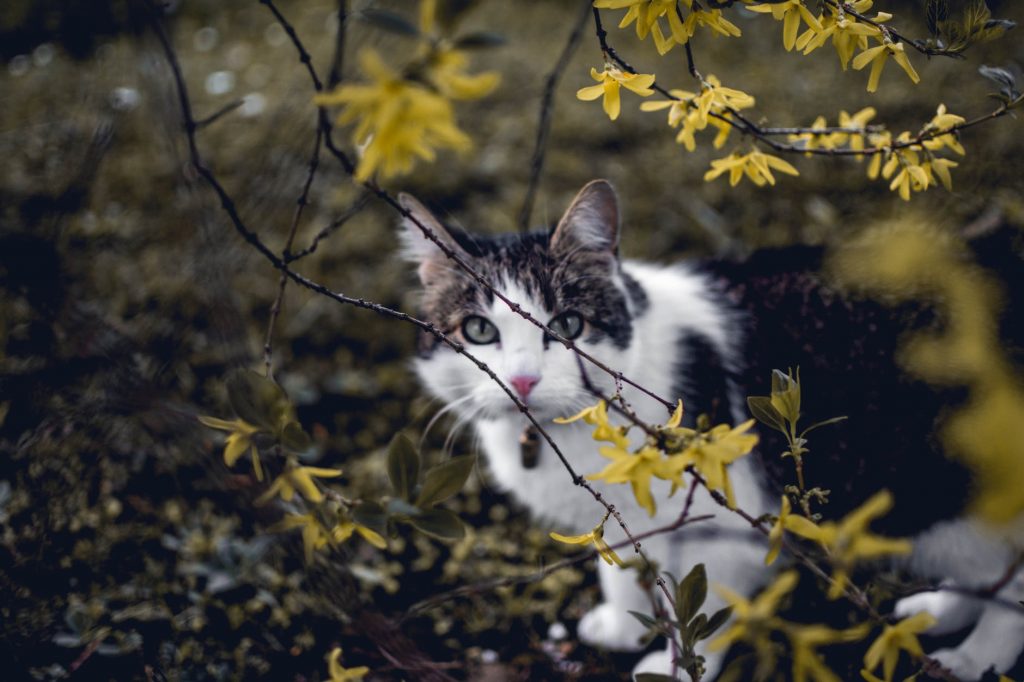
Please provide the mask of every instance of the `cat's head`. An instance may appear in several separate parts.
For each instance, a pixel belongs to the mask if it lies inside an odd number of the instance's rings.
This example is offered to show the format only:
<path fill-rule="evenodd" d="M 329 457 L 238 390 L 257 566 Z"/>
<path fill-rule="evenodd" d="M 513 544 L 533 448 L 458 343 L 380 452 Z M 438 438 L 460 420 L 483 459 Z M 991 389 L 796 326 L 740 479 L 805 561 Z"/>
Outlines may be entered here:
<path fill-rule="evenodd" d="M 621 271 L 618 255 L 619 217 L 616 195 L 608 181 L 596 180 L 583 187 L 553 230 L 491 237 L 447 229 L 413 197 L 401 195 L 401 204 L 487 282 L 535 318 L 591 354 L 615 366 L 634 341 L 633 318 L 644 305 L 643 291 Z M 576 355 L 520 315 L 452 261 L 409 219 L 402 226 L 403 254 L 416 264 L 422 291 L 421 313 L 425 319 L 458 341 L 493 370 L 540 418 L 565 415 L 595 400 L 583 383 Z M 518 411 L 497 384 L 466 359 L 428 333 L 420 333 L 417 368 L 427 388 L 462 414 L 494 418 Z M 599 373 L 590 367 L 587 375 L 597 382 Z"/>

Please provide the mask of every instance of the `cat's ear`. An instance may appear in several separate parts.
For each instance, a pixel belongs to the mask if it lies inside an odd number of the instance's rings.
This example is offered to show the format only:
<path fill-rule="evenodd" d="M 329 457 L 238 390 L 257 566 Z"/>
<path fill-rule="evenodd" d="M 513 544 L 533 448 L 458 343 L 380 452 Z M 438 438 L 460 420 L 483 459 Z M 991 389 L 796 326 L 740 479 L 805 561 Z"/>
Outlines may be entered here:
<path fill-rule="evenodd" d="M 619 239 L 619 216 L 617 196 L 612 186 L 608 181 L 599 179 L 590 182 L 580 190 L 552 233 L 549 245 L 550 251 L 555 254 L 565 255 L 580 250 L 610 252 L 613 256 L 617 255 Z"/>
<path fill-rule="evenodd" d="M 403 219 L 400 237 L 402 244 L 402 254 L 405 259 L 418 264 L 417 271 L 422 285 L 429 286 L 435 284 L 455 267 L 438 245 L 426 236 L 420 226 L 421 225 L 432 231 L 443 244 L 464 259 L 468 260 L 468 256 L 448 230 L 435 218 L 433 214 L 416 199 L 410 195 L 403 193 L 398 196 L 399 204 L 410 213 L 411 219 L 407 217 Z"/>

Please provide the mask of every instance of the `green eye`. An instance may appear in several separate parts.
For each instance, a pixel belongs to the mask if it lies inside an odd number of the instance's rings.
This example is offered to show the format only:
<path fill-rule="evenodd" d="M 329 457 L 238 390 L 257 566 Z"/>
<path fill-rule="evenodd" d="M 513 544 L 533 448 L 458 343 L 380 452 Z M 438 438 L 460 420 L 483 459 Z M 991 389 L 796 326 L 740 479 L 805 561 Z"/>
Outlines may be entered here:
<path fill-rule="evenodd" d="M 483 345 L 493 343 L 497 341 L 499 337 L 499 333 L 494 324 L 487 319 L 483 317 L 475 315 L 470 315 L 463 319 L 462 324 L 462 333 L 466 340 L 472 343 Z"/>
<path fill-rule="evenodd" d="M 582 316 L 578 313 L 574 311 L 568 311 L 558 315 L 549 322 L 547 326 L 562 337 L 569 340 L 577 338 L 583 332 L 584 322 Z"/>

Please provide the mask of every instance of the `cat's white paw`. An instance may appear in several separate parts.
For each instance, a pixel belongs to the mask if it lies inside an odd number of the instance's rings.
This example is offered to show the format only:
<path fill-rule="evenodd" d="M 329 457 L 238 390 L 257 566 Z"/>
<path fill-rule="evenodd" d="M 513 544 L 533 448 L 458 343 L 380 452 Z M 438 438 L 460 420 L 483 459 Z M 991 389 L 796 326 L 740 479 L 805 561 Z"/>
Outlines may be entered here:
<path fill-rule="evenodd" d="M 632 674 L 634 677 L 641 673 L 651 673 L 667 675 L 672 673 L 672 655 L 670 650 L 666 649 L 652 652 L 641 659 L 633 669 Z"/>
<path fill-rule="evenodd" d="M 577 628 L 578 637 L 583 643 L 596 647 L 616 651 L 640 651 L 643 647 L 640 640 L 647 630 L 642 624 L 621 608 L 609 603 L 603 603 L 584 615 Z"/>
<path fill-rule="evenodd" d="M 938 661 L 941 665 L 952 673 L 956 678 L 965 682 L 969 682 L 980 679 L 987 669 L 993 666 L 992 661 L 980 662 L 972 657 L 971 652 L 958 648 L 943 649 L 931 653 L 930 657 Z"/>
<path fill-rule="evenodd" d="M 966 627 L 976 621 L 982 610 L 982 604 L 975 598 L 953 592 L 937 590 L 913 595 L 900 600 L 896 603 L 894 614 L 899 619 L 907 618 L 918 613 L 925 612 L 933 616 L 938 622 L 926 631 L 929 635 L 942 635 L 951 633 Z"/>

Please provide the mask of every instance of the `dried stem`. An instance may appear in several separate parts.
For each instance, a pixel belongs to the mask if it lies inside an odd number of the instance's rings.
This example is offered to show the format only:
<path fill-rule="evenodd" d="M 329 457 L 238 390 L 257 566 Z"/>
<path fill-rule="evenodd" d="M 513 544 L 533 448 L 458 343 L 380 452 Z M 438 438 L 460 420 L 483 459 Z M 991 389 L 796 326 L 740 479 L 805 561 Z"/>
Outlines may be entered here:
<path fill-rule="evenodd" d="M 518 219 L 519 229 L 524 232 L 528 230 L 540 176 L 543 168 L 554 105 L 554 96 L 557 84 L 579 44 L 590 8 L 590 0 L 581 4 L 582 10 L 554 67 L 547 75 L 542 100 L 536 140 L 530 167 L 530 174 L 527 189 Z"/>

